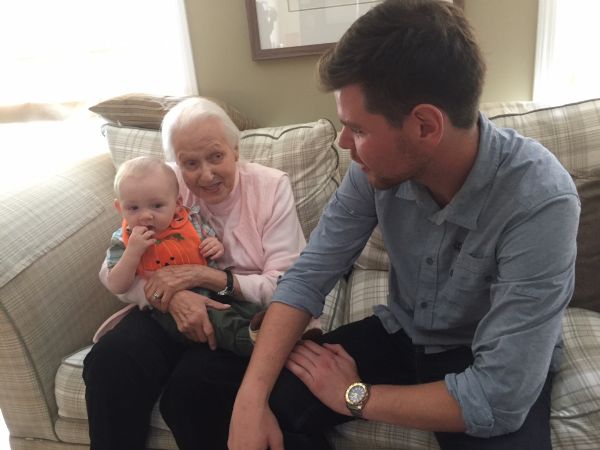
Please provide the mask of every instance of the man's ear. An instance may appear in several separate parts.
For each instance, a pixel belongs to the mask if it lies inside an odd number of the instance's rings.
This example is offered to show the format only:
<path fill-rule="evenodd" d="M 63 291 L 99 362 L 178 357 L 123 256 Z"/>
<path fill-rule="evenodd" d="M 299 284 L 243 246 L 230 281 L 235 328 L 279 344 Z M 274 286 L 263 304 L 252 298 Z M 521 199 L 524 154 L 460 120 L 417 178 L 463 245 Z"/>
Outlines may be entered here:
<path fill-rule="evenodd" d="M 122 214 L 122 210 L 120 202 L 116 197 L 114 200 L 114 205 L 117 210 Z"/>
<path fill-rule="evenodd" d="M 442 111 L 434 105 L 428 104 L 419 104 L 412 109 L 411 114 L 417 127 L 418 139 L 427 140 L 431 144 L 438 144 L 441 140 L 443 136 L 445 127 L 444 115 Z"/>

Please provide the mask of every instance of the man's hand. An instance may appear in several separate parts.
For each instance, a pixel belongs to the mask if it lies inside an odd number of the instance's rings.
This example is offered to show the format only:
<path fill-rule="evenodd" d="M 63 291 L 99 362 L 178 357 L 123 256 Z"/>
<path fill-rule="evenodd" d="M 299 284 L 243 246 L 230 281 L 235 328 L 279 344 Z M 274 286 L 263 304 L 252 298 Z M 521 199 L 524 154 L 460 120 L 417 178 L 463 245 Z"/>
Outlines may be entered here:
<path fill-rule="evenodd" d="M 341 414 L 350 415 L 344 401 L 345 391 L 349 385 L 360 380 L 354 359 L 338 344 L 326 344 L 322 346 L 312 341 L 303 341 L 296 346 L 286 362 L 286 367 L 304 383 L 319 400 L 331 409 Z"/>
<path fill-rule="evenodd" d="M 275 417 L 268 405 L 264 403 L 253 407 L 254 402 L 251 400 L 246 400 L 243 394 L 238 393 L 234 407 L 229 431 L 228 446 L 229 450 L 284 450 L 282 433 Z"/>
<path fill-rule="evenodd" d="M 224 252 L 224 247 L 222 243 L 215 237 L 208 237 L 202 241 L 200 245 L 200 251 L 201 255 L 205 258 L 209 258 L 213 260 L 216 260 L 223 256 Z"/>
<path fill-rule="evenodd" d="M 173 297 L 168 309 L 178 326 L 178 330 L 184 334 L 190 339 L 196 342 L 208 343 L 209 347 L 214 351 L 217 347 L 216 338 L 214 334 L 214 329 L 208 315 L 207 308 L 222 310 L 230 308 L 230 305 L 221 303 L 210 299 L 204 296 L 187 290 L 177 292 Z"/>

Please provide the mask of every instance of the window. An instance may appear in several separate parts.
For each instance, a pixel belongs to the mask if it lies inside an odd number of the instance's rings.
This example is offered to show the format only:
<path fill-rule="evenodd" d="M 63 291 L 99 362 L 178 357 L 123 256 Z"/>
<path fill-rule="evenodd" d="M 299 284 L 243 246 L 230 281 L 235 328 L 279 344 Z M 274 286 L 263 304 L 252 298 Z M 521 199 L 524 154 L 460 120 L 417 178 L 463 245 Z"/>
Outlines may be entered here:
<path fill-rule="evenodd" d="M 42 175 L 58 167 L 90 154 L 105 150 L 105 144 L 100 132 L 101 119 L 87 111 L 87 107 L 101 100 L 124 93 L 141 92 L 162 95 L 192 95 L 197 91 L 183 0 L 53 0 L 49 2 L 34 0 L 21 0 L 0 3 L 0 54 L 3 70 L 0 94 L 0 136 L 4 144 L 0 187 L 24 182 L 23 172 L 27 171 L 30 176 Z"/>
<path fill-rule="evenodd" d="M 597 97 L 600 97 L 600 61 L 596 55 L 596 43 L 600 41 L 600 29 L 597 22 L 600 15 L 600 0 L 539 0 L 538 30 L 533 100 L 546 103 L 562 103 Z"/>

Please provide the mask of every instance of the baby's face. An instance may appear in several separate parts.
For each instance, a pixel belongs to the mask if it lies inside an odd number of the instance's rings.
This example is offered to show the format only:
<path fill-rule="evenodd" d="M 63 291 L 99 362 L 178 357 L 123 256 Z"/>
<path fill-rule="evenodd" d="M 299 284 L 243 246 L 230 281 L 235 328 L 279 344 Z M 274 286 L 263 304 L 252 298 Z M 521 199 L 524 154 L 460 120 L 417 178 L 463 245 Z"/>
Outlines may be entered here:
<path fill-rule="evenodd" d="M 178 200 L 178 194 L 166 175 L 158 170 L 146 176 L 138 177 L 126 177 L 121 181 L 119 205 L 122 216 L 127 222 L 129 227 L 144 226 L 158 233 L 166 230 L 181 206 Z"/>

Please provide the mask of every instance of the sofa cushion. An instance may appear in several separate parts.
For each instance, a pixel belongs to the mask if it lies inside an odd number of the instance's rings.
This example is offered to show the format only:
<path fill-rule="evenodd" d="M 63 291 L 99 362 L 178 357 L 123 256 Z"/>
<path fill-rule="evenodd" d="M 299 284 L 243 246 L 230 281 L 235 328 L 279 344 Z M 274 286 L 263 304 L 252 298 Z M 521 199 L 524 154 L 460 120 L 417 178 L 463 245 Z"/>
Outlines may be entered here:
<path fill-rule="evenodd" d="M 338 166 L 339 162 L 338 153 L 334 143 L 337 133 L 332 123 L 324 118 L 317 122 L 279 127 L 242 131 L 240 146 L 240 156 L 244 159 L 279 169 L 289 174 L 296 203 L 297 211 L 306 239 L 317 224 L 324 206 L 339 184 Z"/>
<path fill-rule="evenodd" d="M 581 172 L 572 174 L 581 200 L 581 211 L 577 241 L 577 250 L 575 284 L 575 290 L 570 305 L 589 309 L 600 312 L 600 283 L 598 279 L 600 275 L 600 170 Z"/>
<path fill-rule="evenodd" d="M 123 126 L 144 128 L 157 130 L 161 128 L 162 120 L 164 116 L 170 109 L 183 100 L 190 97 L 158 96 L 140 93 L 132 93 L 111 98 L 90 107 L 89 110 L 98 114 L 108 121 Z M 240 130 L 256 128 L 258 124 L 232 106 L 221 100 L 206 97 L 221 106 Z"/>
<path fill-rule="evenodd" d="M 513 128 L 523 135 L 537 140 L 554 153 L 569 172 L 591 169 L 600 166 L 600 99 L 593 99 L 580 102 L 558 106 L 542 108 L 520 113 L 506 113 L 489 117 L 493 122 L 502 127 Z"/>
<path fill-rule="evenodd" d="M 348 283 L 348 289 L 347 322 L 353 322 L 373 314 L 373 307 L 379 304 L 387 304 L 389 293 L 388 280 L 389 272 L 381 270 L 364 270 L 356 267 L 351 274 Z"/>
<path fill-rule="evenodd" d="M 245 160 L 255 162 L 284 171 L 289 174 L 295 198 L 297 210 L 304 233 L 307 238 L 317 223 L 324 205 L 339 184 L 338 161 L 338 153 L 333 144 L 336 137 L 336 131 L 332 123 L 324 118 L 315 122 L 286 126 L 246 130 L 241 133 L 240 148 L 240 157 Z M 125 161 L 134 157 L 143 155 L 164 158 L 162 150 L 161 135 L 159 131 L 105 124 L 103 129 L 116 168 Z"/>
<path fill-rule="evenodd" d="M 62 175 L 55 175 L 16 194 L 9 192 L 0 194 L 0 226 L 6 238 L 2 244 L 2 255 L 0 259 L 0 287 L 4 285 L 26 268 L 66 240 L 100 215 L 104 210 L 102 202 L 89 190 Z"/>
<path fill-rule="evenodd" d="M 600 441 L 600 386 L 599 366 L 600 358 L 600 314 L 578 308 L 569 308 L 563 321 L 564 335 L 564 356 L 560 369 L 554 377 L 551 406 L 551 425 L 554 448 L 597 448 Z"/>

